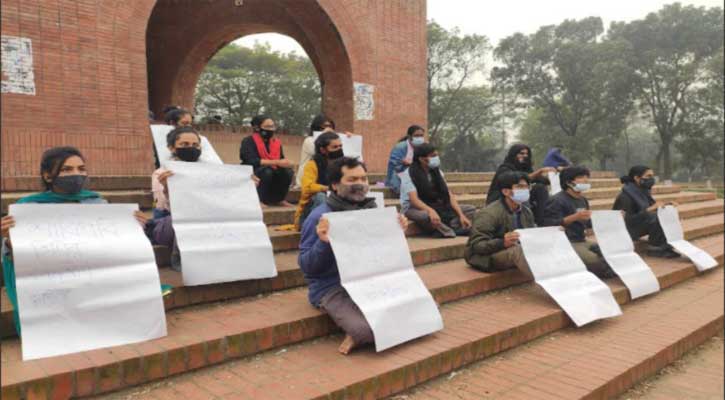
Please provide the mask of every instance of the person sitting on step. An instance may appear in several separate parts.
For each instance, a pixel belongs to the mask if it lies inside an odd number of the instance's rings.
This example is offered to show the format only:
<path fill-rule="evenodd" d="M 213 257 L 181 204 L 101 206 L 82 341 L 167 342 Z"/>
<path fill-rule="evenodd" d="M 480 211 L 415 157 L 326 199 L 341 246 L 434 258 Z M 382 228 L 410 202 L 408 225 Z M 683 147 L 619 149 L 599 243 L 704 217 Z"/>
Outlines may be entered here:
<path fill-rule="evenodd" d="M 261 203 L 265 206 L 269 205 L 292 206 L 285 199 L 289 191 L 294 173 L 291 168 L 291 162 L 285 158 L 281 142 L 278 138 L 273 137 L 277 130 L 275 122 L 271 117 L 264 115 L 258 115 L 253 118 L 251 122 L 254 133 L 242 140 L 240 150 L 240 159 L 242 165 L 252 165 L 255 174 L 259 179 L 260 183 L 257 189 Z"/>
<path fill-rule="evenodd" d="M 311 211 L 325 202 L 329 188 L 329 181 L 327 175 L 328 163 L 343 156 L 342 143 L 337 133 L 331 132 L 326 132 L 317 137 L 314 143 L 315 147 L 315 156 L 305 164 L 302 180 L 301 192 L 294 219 L 295 221 L 295 229 L 299 231 L 305 220 Z"/>
<path fill-rule="evenodd" d="M 497 200 L 476 213 L 470 235 L 464 251 L 464 257 L 467 263 L 474 268 L 484 272 L 495 272 L 513 268 L 517 268 L 529 278 L 533 278 L 519 241 L 519 233 L 514 230 L 536 227 L 534 217 L 530 208 L 526 205 L 530 196 L 530 181 L 527 173 L 515 171 L 508 171 L 500 174 L 498 178 L 498 186 L 501 192 Z"/>
<path fill-rule="evenodd" d="M 41 180 L 46 191 L 31 195 L 18 199 L 17 204 L 41 203 L 46 204 L 78 203 L 83 204 L 107 204 L 106 200 L 97 193 L 85 189 L 88 179 L 88 173 L 84 156 L 79 150 L 73 147 L 55 147 L 43 152 L 40 168 Z M 12 251 L 12 244 L 10 238 L 10 229 L 15 226 L 15 218 L 11 215 L 6 215 L 0 221 L 0 230 L 2 237 L 2 262 L 3 278 L 8 297 L 13 307 L 13 314 L 16 331 L 20 336 L 20 325 L 16 287 L 16 282 Z M 140 211 L 135 211 L 134 216 L 141 226 L 145 226 L 149 219 Z M 171 287 L 167 285 L 162 285 L 162 292 L 169 292 Z"/>
<path fill-rule="evenodd" d="M 654 171 L 646 166 L 639 165 L 631 168 L 628 175 L 621 177 L 621 181 L 624 185 L 613 206 L 613 210 L 623 210 L 625 214 L 625 221 L 627 229 L 632 239 L 636 240 L 643 236 L 648 235 L 648 241 L 647 254 L 654 257 L 675 258 L 679 256 L 668 243 L 657 216 L 657 209 L 667 205 L 677 206 L 677 203 L 671 201 L 665 202 L 655 201 L 651 194 L 651 190 L 655 183 Z"/>
<path fill-rule="evenodd" d="M 192 126 L 193 120 L 191 112 L 178 106 L 173 105 L 165 107 L 163 111 L 164 115 L 164 122 L 168 125 L 175 127 L 188 126 Z M 154 219 L 168 215 L 160 209 L 154 208 L 153 211 Z M 157 169 L 160 167 L 160 163 L 157 152 L 156 147 L 153 146 L 155 165 Z"/>
<path fill-rule="evenodd" d="M 531 149 L 526 144 L 514 144 L 510 148 L 502 164 L 498 167 L 490 185 L 485 204 L 489 205 L 498 200 L 501 196 L 501 188 L 499 185 L 499 178 L 503 173 L 514 171 L 526 173 L 531 183 L 531 193 L 530 200 L 528 205 L 533 212 L 537 223 L 541 222 L 542 214 L 545 204 L 548 199 L 549 193 L 547 186 L 549 185 L 548 172 L 555 172 L 556 168 L 544 167 L 534 171 L 532 167 L 533 163 L 533 155 Z"/>
<path fill-rule="evenodd" d="M 371 329 L 363 314 L 342 286 L 336 260 L 329 239 L 329 221 L 323 217 L 324 213 L 376 208 L 375 199 L 367 196 L 369 188 L 366 166 L 356 158 L 342 157 L 332 162 L 328 171 L 328 176 L 331 192 L 324 203 L 313 210 L 307 218 L 302 227 L 299 258 L 298 262 L 308 285 L 308 299 L 311 304 L 327 313 L 332 319 L 347 334 L 339 348 L 340 353 L 347 354 L 354 348 L 374 342 L 374 337 Z M 405 231 L 408 221 L 401 214 L 400 219 L 401 226 Z"/>
<path fill-rule="evenodd" d="M 435 237 L 453 238 L 457 235 L 468 235 L 471 227 L 471 221 L 476 211 L 474 206 L 459 204 L 455 196 L 449 189 L 440 169 L 440 159 L 435 147 L 427 143 L 415 146 L 413 161 L 409 168 L 401 174 L 400 198 L 401 206 L 401 211 L 409 220 L 414 222 L 426 233 L 431 234 Z"/>
<path fill-rule="evenodd" d="M 400 174 L 406 170 L 413 163 L 414 149 L 415 146 L 425 143 L 425 130 L 421 126 L 415 125 L 411 125 L 408 129 L 406 135 L 395 145 L 391 151 L 388 162 L 385 186 L 391 189 L 396 196 L 400 194 L 400 189 L 401 181 Z"/>
<path fill-rule="evenodd" d="M 298 168 L 295 179 L 295 185 L 298 189 L 302 187 L 302 180 L 306 163 L 314 157 L 316 153 L 315 146 L 315 141 L 314 134 L 317 132 L 323 133 L 328 132 L 335 132 L 336 127 L 335 122 L 324 114 L 320 114 L 315 116 L 311 124 L 308 136 L 306 136 L 302 144 Z M 348 138 L 353 136 L 353 133 L 349 132 L 345 132 L 345 134 Z"/>
<path fill-rule="evenodd" d="M 574 166 L 562 170 L 559 175 L 562 191 L 549 198 L 543 213 L 543 226 L 562 226 L 575 251 L 585 264 L 588 270 L 603 279 L 610 278 L 616 276 L 604 259 L 598 245 L 586 242 L 586 230 L 592 230 L 590 205 L 584 194 L 592 187 L 589 182 L 590 172 L 586 167 Z"/>

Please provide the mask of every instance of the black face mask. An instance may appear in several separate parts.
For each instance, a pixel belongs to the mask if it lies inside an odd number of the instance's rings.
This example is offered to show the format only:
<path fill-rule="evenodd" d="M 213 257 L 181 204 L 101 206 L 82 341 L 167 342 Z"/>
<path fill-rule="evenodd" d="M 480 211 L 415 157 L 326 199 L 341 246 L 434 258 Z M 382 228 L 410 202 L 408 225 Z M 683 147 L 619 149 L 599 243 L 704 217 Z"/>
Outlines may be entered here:
<path fill-rule="evenodd" d="M 259 133 L 264 139 L 268 139 L 272 137 L 275 133 L 275 131 L 273 130 L 260 129 Z"/>
<path fill-rule="evenodd" d="M 67 175 L 65 176 L 59 176 L 54 179 L 52 183 L 53 187 L 66 194 L 76 194 L 80 192 L 83 188 L 87 180 L 87 175 Z"/>
<path fill-rule="evenodd" d="M 199 158 L 201 154 L 201 149 L 193 147 L 186 147 L 184 148 L 176 148 L 174 151 L 176 157 L 183 161 L 190 162 L 196 162 Z"/>
<path fill-rule="evenodd" d="M 640 182 L 640 186 L 644 188 L 645 189 L 651 189 L 655 184 L 655 179 L 653 178 L 641 178 Z"/>
<path fill-rule="evenodd" d="M 344 154 L 342 149 L 339 149 L 339 150 L 327 153 L 327 158 L 330 160 L 340 159 L 339 158 L 343 157 Z"/>

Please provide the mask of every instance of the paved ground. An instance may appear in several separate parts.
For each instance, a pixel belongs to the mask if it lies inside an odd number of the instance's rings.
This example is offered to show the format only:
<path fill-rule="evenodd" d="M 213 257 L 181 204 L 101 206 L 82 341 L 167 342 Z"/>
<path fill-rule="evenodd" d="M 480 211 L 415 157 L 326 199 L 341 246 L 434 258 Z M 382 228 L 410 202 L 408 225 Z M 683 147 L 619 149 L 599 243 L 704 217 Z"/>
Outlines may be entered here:
<path fill-rule="evenodd" d="M 725 398 L 725 387 L 723 382 L 724 372 L 724 364 L 723 353 L 724 347 L 723 336 L 713 338 L 694 350 L 685 355 L 682 359 L 667 367 L 655 376 L 637 385 L 621 396 L 618 400 L 673 400 L 677 399 L 700 400 L 712 400 Z"/>

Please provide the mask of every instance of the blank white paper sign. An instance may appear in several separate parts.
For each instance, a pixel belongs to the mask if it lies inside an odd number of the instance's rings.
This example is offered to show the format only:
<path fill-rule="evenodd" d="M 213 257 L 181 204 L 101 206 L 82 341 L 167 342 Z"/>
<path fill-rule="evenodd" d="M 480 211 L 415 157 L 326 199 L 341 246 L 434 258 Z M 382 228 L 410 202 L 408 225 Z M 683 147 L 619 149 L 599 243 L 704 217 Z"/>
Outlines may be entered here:
<path fill-rule="evenodd" d="M 658 208 L 658 219 L 666 237 L 668 243 L 680 253 L 690 259 L 695 265 L 699 271 L 702 271 L 716 267 L 718 263 L 714 258 L 703 250 L 695 246 L 688 241 L 684 239 L 684 234 L 679 217 L 679 213 L 676 207 L 668 206 Z"/>
<path fill-rule="evenodd" d="M 578 327 L 595 320 L 621 315 L 621 311 L 608 286 L 591 273 L 587 271 L 585 266 L 574 250 L 564 232 L 557 227 L 547 227 L 517 230 L 525 257 L 537 283 L 557 302 Z"/>
<path fill-rule="evenodd" d="M 337 133 L 341 141 L 343 148 L 343 152 L 344 156 L 349 157 L 358 157 L 362 162 L 363 158 L 362 146 L 363 144 L 363 137 L 360 135 L 353 135 L 349 137 L 344 133 Z M 313 131 L 313 138 L 316 140 L 323 132 L 319 131 Z"/>
<path fill-rule="evenodd" d="M 9 214 L 15 217 L 16 226 L 11 229 L 21 330 L 23 359 L 27 360 L 60 355 L 150 340 L 167 335 L 166 323 L 159 276 L 152 247 L 132 212 L 138 210 L 137 205 L 127 204 L 15 204 L 10 206 Z"/>
<path fill-rule="evenodd" d="M 219 165 L 206 163 L 171 161 L 165 166 L 174 173 L 168 181 L 172 219 L 180 254 L 184 284 L 189 286 L 273 277 L 277 274 L 271 241 L 263 217 L 255 185 L 251 178 L 253 167 L 245 165 Z"/>
<path fill-rule="evenodd" d="M 630 298 L 635 299 L 656 292 L 660 290 L 659 282 L 649 266 L 645 262 L 635 251 L 633 243 L 627 231 L 624 219 L 620 211 L 614 210 L 610 211 L 593 211 L 591 219 L 596 238 L 603 255 L 608 264 L 618 275 L 630 292 Z"/>
<path fill-rule="evenodd" d="M 168 150 L 167 134 L 173 130 L 173 126 L 161 124 L 150 124 L 154 143 L 160 165 L 165 166 L 167 162 L 172 160 L 172 153 Z M 219 164 L 223 164 L 223 162 L 216 152 L 211 144 L 205 136 L 200 135 L 201 143 L 201 155 L 198 161 L 206 163 Z"/>
<path fill-rule="evenodd" d="M 562 191 L 559 174 L 558 172 L 548 172 L 548 178 L 550 182 L 550 195 L 554 195 Z"/>
<path fill-rule="evenodd" d="M 442 329 L 443 321 L 435 301 L 414 269 L 408 245 L 398 219 L 398 213 L 394 207 L 329 213 L 324 215 L 330 222 L 330 241 L 337 263 L 342 285 L 362 312 L 373 331 L 377 352 Z"/>

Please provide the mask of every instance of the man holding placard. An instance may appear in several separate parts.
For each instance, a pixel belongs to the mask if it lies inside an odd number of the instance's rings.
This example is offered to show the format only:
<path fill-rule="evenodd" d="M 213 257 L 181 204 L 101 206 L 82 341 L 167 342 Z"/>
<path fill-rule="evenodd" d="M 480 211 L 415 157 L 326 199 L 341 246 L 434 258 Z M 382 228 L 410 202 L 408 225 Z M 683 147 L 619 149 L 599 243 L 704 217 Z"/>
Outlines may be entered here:
<path fill-rule="evenodd" d="M 528 277 L 533 277 L 518 241 L 520 236 L 515 230 L 535 227 L 534 216 L 531 210 L 523 204 L 529 200 L 529 178 L 525 172 L 507 172 L 500 175 L 498 182 L 501 196 L 498 200 L 481 210 L 475 215 L 471 232 L 464 252 L 464 256 L 468 264 L 474 268 L 486 272 L 496 272 L 516 267 Z"/>
<path fill-rule="evenodd" d="M 359 308 L 342 286 L 336 259 L 330 244 L 329 233 L 330 223 L 322 214 L 334 212 L 370 209 L 376 208 L 375 199 L 367 197 L 369 187 L 366 168 L 358 159 L 343 157 L 333 163 L 328 173 L 328 177 L 332 191 L 325 202 L 310 213 L 302 228 L 299 257 L 298 262 L 305 276 L 309 289 L 308 297 L 311 304 L 327 312 L 336 324 L 342 328 L 346 336 L 339 349 L 340 353 L 347 354 L 354 348 L 374 341 L 373 331 Z M 406 218 L 400 217 L 400 223 L 404 230 L 407 224 Z"/>
<path fill-rule="evenodd" d="M 588 243 L 586 239 L 586 231 L 592 229 L 591 217 L 592 213 L 588 201 L 583 194 L 592 188 L 589 182 L 590 173 L 587 168 L 575 166 L 562 170 L 559 175 L 559 183 L 562 191 L 551 197 L 547 202 L 543 214 L 542 226 L 560 226 L 564 227 L 566 235 L 577 254 L 581 258 L 588 270 L 603 279 L 614 277 L 614 273 L 603 258 L 597 244 Z"/>

